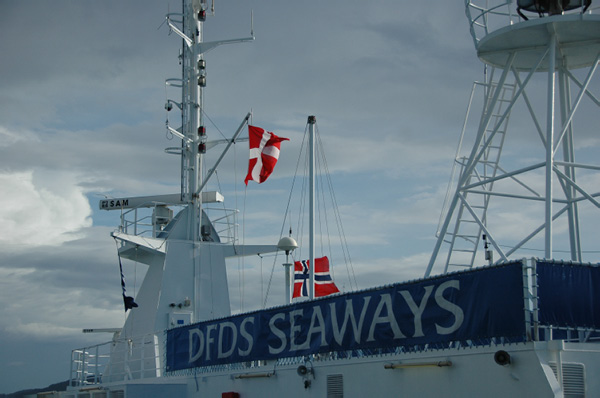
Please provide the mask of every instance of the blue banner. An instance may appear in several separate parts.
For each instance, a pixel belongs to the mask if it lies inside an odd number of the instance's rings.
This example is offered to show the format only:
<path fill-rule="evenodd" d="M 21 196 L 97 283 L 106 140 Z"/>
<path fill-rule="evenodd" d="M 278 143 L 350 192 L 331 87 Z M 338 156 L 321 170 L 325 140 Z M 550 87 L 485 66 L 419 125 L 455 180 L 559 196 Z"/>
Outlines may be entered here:
<path fill-rule="evenodd" d="M 599 265 L 552 262 L 538 260 L 536 266 L 538 278 L 538 296 L 539 318 L 540 323 L 545 326 L 568 327 L 572 328 L 579 327 L 594 329 L 600 329 L 600 270 Z"/>
<path fill-rule="evenodd" d="M 167 371 L 220 364 L 306 355 L 317 353 L 373 348 L 388 348 L 460 341 L 489 339 L 493 337 L 522 338 L 525 333 L 522 264 L 518 262 L 402 284 L 396 284 L 372 290 L 346 294 L 240 315 L 218 320 L 203 322 L 169 330 L 167 336 Z"/>

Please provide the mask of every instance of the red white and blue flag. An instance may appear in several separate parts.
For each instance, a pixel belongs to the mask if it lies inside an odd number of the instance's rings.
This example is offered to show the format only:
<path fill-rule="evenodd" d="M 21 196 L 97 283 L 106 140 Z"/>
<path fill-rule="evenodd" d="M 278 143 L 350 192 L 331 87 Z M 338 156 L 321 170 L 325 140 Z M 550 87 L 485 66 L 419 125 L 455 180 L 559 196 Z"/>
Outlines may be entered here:
<path fill-rule="evenodd" d="M 256 181 L 257 183 L 261 183 L 265 181 L 273 171 L 279 157 L 281 141 L 288 140 L 288 138 L 280 137 L 261 128 L 249 125 L 248 128 L 250 153 L 249 158 L 249 162 L 248 173 L 245 179 L 246 186 L 250 180 Z"/>
<path fill-rule="evenodd" d="M 320 297 L 340 292 L 339 290 L 333 281 L 330 274 L 329 267 L 329 259 L 325 256 L 320 258 L 315 258 L 314 291 L 314 297 Z M 294 265 L 294 285 L 293 298 L 300 297 L 308 297 L 309 273 L 309 260 L 303 260 L 301 261 L 296 261 Z"/>

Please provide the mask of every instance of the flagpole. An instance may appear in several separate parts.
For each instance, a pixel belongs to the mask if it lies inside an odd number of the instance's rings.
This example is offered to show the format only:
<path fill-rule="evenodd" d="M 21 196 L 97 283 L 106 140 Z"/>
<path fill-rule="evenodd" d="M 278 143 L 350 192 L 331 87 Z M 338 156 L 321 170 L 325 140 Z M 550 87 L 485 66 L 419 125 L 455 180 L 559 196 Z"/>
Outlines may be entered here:
<path fill-rule="evenodd" d="M 315 219 L 314 207 L 315 191 L 315 172 L 314 174 L 315 158 L 314 131 L 314 127 L 316 123 L 316 116 L 308 116 L 309 134 L 309 299 L 314 299 L 314 277 L 315 263 L 314 240 L 315 227 L 314 223 Z"/>
<path fill-rule="evenodd" d="M 291 277 L 290 270 L 293 264 L 289 262 L 289 255 L 291 251 L 295 250 L 298 246 L 297 242 L 291 237 L 291 227 L 290 229 L 290 236 L 286 237 L 282 237 L 278 243 L 278 249 L 285 251 L 286 257 L 286 261 L 283 265 L 285 270 L 285 285 L 286 299 L 285 303 L 290 305 L 292 296 L 291 283 Z"/>

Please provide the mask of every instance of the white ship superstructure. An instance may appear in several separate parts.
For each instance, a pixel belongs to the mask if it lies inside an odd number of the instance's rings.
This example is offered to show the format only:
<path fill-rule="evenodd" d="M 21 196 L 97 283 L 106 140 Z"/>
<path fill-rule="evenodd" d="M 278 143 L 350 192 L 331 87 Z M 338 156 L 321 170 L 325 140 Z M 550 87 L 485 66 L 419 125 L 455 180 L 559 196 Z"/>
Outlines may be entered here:
<path fill-rule="evenodd" d="M 600 298 L 600 267 L 583 262 L 579 207 L 586 201 L 597 212 L 599 193 L 579 182 L 575 174 L 599 172 L 600 166 L 576 161 L 573 119 L 579 103 L 587 96 L 598 106 L 600 102 L 589 89 L 600 57 L 600 20 L 588 3 L 572 4 L 563 11 L 531 1 L 465 1 L 478 57 L 492 70 L 483 84 L 486 93 L 476 140 L 469 157 L 461 159 L 457 190 L 451 197 L 430 264 L 423 279 L 302 301 L 248 313 L 231 315 L 225 258 L 294 249 L 294 242 L 286 238 L 278 245 L 238 245 L 227 226 L 228 212 L 210 220 L 205 209 L 209 203 L 224 201 L 223 194 L 203 190 L 222 158 L 205 174 L 201 169 L 203 153 L 213 145 L 204 129 L 202 91 L 207 82 L 205 52 L 221 44 L 249 41 L 254 37 L 216 42 L 203 42 L 203 28 L 210 11 L 206 1 L 184 0 L 182 13 L 167 16 L 169 28 L 182 38 L 182 78 L 167 80 L 170 86 L 181 89 L 181 100 L 168 100 L 166 108 L 181 111 L 181 126 L 168 126 L 169 132 L 181 140 L 181 146 L 167 149 L 182 157 L 180 194 L 106 200 L 100 203 L 101 209 L 122 211 L 122 226 L 113 233 L 120 257 L 148 265 L 144 281 L 135 298 L 122 294 L 130 312 L 123 328 L 102 330 L 115 334 L 110 342 L 73 351 L 70 386 L 64 397 L 305 397 L 428 396 L 545 397 L 600 397 L 600 381 L 593 376 L 600 370 L 600 313 L 596 308 Z M 500 161 L 504 142 L 509 139 L 509 115 L 520 99 L 529 108 L 545 154 L 543 162 L 509 168 Z M 533 200 L 544 205 L 544 219 L 508 251 L 493 227 L 492 200 L 508 197 L 514 200 Z M 568 217 L 570 253 L 567 263 L 553 258 L 553 223 L 562 215 Z M 544 110 L 536 114 L 527 95 L 527 84 L 539 76 L 548 85 Z M 538 234 L 544 234 L 544 259 L 519 257 L 519 250 Z M 545 181 L 533 187 L 527 185 L 524 173 L 542 169 Z M 247 124 L 249 113 L 227 144 L 224 154 Z M 504 188 L 503 181 L 516 182 L 527 194 Z M 584 81 L 575 79 L 572 69 L 588 68 Z M 450 245 L 444 264 L 437 259 L 444 245 Z M 570 81 L 580 90 L 571 98 Z M 316 121 L 312 115 L 307 123 L 311 129 Z"/>

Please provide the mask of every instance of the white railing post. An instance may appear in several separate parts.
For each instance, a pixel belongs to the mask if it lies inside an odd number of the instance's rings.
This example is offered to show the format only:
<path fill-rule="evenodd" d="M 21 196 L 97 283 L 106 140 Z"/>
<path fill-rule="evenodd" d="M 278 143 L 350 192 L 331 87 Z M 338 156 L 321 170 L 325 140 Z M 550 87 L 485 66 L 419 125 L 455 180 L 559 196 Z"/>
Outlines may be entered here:
<path fill-rule="evenodd" d="M 94 375 L 94 379 L 95 383 L 99 383 L 100 382 L 99 367 L 100 366 L 99 361 L 99 346 L 96 346 L 96 350 L 95 351 L 96 353 Z"/>
<path fill-rule="evenodd" d="M 160 362 L 160 350 L 158 336 L 154 334 L 153 337 L 154 347 L 154 353 L 155 373 L 156 377 L 161 377 L 162 375 L 161 367 Z"/>

